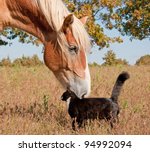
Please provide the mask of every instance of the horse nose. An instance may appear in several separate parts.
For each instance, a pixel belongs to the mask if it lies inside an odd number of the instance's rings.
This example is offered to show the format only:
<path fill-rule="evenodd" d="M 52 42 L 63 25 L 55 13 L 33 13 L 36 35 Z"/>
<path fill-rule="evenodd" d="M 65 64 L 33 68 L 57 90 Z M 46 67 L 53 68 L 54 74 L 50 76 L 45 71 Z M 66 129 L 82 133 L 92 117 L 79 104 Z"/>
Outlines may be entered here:
<path fill-rule="evenodd" d="M 84 98 L 89 96 L 90 94 L 90 90 L 87 90 L 87 91 L 83 93 L 81 97 Z"/>
<path fill-rule="evenodd" d="M 86 94 L 85 92 L 82 96 L 82 98 L 84 98 L 88 96 L 87 92 Z"/>
<path fill-rule="evenodd" d="M 89 96 L 90 92 L 89 90 L 84 91 L 86 90 L 82 91 L 80 90 L 79 92 L 79 89 L 76 93 L 76 91 L 74 92 L 78 97 L 79 98 L 81 99 Z"/>

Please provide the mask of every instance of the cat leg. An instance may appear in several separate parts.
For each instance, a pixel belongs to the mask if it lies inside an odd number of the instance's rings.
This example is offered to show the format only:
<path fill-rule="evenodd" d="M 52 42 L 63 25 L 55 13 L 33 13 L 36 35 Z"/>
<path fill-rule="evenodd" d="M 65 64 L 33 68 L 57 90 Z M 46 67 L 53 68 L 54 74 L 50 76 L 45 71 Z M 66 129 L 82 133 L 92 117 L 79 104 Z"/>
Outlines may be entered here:
<path fill-rule="evenodd" d="M 73 118 L 72 121 L 72 128 L 75 132 L 76 129 L 75 124 L 75 118 Z"/>

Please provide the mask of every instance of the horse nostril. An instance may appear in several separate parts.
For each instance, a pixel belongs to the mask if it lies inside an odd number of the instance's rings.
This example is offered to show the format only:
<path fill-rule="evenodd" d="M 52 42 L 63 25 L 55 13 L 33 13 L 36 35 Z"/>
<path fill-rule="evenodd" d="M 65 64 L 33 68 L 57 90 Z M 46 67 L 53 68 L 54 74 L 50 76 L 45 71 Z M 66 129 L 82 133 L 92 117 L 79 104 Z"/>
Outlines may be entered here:
<path fill-rule="evenodd" d="M 86 94 L 87 93 L 83 94 L 81 98 L 85 98 L 84 97 Z"/>
<path fill-rule="evenodd" d="M 82 96 L 81 98 L 84 98 L 85 94 L 83 95 Z"/>
<path fill-rule="evenodd" d="M 84 95 L 81 96 L 81 98 L 84 98 L 88 96 L 88 93 L 86 92 L 82 94 Z"/>

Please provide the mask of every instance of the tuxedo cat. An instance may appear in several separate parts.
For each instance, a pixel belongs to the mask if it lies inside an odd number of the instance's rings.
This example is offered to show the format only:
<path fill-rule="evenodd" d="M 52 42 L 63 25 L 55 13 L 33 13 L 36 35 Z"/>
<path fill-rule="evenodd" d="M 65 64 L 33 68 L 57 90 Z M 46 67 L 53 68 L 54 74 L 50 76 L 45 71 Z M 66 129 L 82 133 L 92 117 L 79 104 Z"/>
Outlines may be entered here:
<path fill-rule="evenodd" d="M 125 81 L 129 78 L 129 74 L 126 72 L 122 72 L 118 77 L 113 88 L 111 97 L 109 98 L 84 98 L 80 99 L 76 96 L 74 92 L 68 91 L 68 90 L 62 94 L 61 98 L 62 100 L 67 102 L 68 106 L 68 112 L 70 116 L 72 119 L 72 129 L 75 130 L 75 121 L 80 129 L 83 123 L 85 125 L 86 120 L 103 119 L 104 119 L 110 122 L 111 127 L 113 127 L 113 123 L 115 123 L 118 118 L 119 111 L 120 109 L 118 103 L 118 97 L 120 94 L 120 92 Z"/>

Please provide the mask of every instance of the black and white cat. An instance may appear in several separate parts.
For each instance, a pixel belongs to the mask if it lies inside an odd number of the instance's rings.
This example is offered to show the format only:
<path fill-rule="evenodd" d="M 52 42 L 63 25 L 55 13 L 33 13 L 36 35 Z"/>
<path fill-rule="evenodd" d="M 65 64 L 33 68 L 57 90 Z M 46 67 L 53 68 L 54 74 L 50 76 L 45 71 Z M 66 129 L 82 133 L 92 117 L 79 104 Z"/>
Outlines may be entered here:
<path fill-rule="evenodd" d="M 86 121 L 86 120 L 103 119 L 104 119 L 110 122 L 111 127 L 113 127 L 113 123 L 115 123 L 118 118 L 119 111 L 120 109 L 118 103 L 118 97 L 120 94 L 121 89 L 125 81 L 129 78 L 129 74 L 126 72 L 122 72 L 118 77 L 112 91 L 112 94 L 110 98 L 86 98 L 80 99 L 76 96 L 74 92 L 68 91 L 68 90 L 62 94 L 61 98 L 62 100 L 67 102 L 68 106 L 68 112 L 70 116 L 72 119 L 72 129 L 76 130 L 75 129 L 75 123 L 76 121 L 79 128 L 80 128 L 84 122 L 84 126 Z"/>

